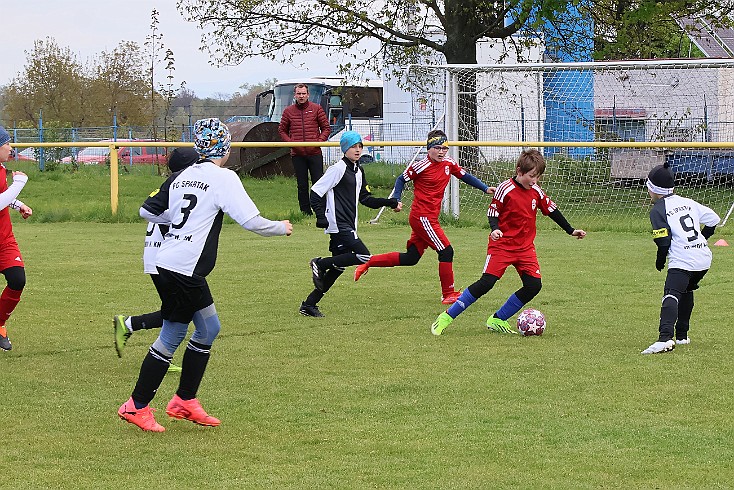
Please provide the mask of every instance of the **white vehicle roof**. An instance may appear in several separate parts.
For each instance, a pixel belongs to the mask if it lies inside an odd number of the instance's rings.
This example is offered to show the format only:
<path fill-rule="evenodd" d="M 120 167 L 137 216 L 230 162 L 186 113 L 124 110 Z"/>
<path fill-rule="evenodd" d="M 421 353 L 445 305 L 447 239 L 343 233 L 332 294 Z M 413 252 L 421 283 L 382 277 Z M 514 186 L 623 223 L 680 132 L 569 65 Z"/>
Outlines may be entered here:
<path fill-rule="evenodd" d="M 307 85 L 315 85 L 338 86 L 346 85 L 347 86 L 370 87 L 382 87 L 383 83 L 381 79 L 374 79 L 350 82 L 346 83 L 344 77 L 332 76 L 316 76 L 318 77 L 281 80 L 276 82 L 275 86 L 303 83 Z"/>

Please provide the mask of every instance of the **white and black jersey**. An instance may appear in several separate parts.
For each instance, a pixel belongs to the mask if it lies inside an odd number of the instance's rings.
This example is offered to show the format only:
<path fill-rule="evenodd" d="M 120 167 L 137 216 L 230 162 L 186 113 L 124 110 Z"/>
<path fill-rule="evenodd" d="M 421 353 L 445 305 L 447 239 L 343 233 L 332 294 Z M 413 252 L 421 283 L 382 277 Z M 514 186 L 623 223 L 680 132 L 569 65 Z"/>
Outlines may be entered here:
<path fill-rule="evenodd" d="M 325 215 L 329 223 L 324 232 L 329 234 L 357 230 L 358 210 L 358 203 L 374 209 L 385 206 L 396 208 L 398 201 L 394 199 L 379 198 L 372 196 L 364 176 L 363 170 L 358 163 L 351 162 L 346 156 L 328 168 L 324 175 L 312 186 L 311 191 L 318 197 L 314 199 L 312 194 L 311 204 L 317 217 Z M 325 198 L 325 209 L 324 207 L 323 198 Z"/>
<path fill-rule="evenodd" d="M 701 225 L 711 227 L 716 226 L 720 220 L 719 216 L 711 209 L 691 199 L 672 194 L 662 198 L 655 202 L 650 213 L 650 219 L 653 231 L 653 238 L 658 247 L 668 247 L 668 267 L 681 269 L 689 271 L 700 271 L 710 269 L 712 254 L 708 246 L 706 237 L 701 232 Z"/>
<path fill-rule="evenodd" d="M 209 274 L 215 265 L 219 238 L 224 212 L 242 226 L 247 222 L 260 215 L 258 209 L 245 190 L 236 172 L 222 168 L 207 160 L 203 160 L 169 177 L 144 203 L 141 209 L 141 215 L 152 221 L 143 211 L 147 211 L 152 216 L 166 217 L 163 222 L 171 224 L 157 253 L 156 266 L 188 276 L 197 275 L 203 277 Z"/>
<path fill-rule="evenodd" d="M 144 245 L 143 258 L 144 272 L 147 274 L 157 274 L 156 263 L 157 253 L 164 239 L 165 234 L 169 232 L 169 225 L 161 223 L 148 223 Z"/>

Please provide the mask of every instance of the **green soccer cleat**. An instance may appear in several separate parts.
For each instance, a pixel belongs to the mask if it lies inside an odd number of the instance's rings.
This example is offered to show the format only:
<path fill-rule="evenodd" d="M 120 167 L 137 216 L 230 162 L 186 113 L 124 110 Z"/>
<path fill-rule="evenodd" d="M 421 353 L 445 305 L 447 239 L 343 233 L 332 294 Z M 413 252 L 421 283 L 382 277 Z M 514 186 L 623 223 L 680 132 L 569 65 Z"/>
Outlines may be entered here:
<path fill-rule="evenodd" d="M 114 333 L 114 342 L 118 357 L 122 358 L 122 351 L 124 348 L 128 339 L 129 339 L 132 333 L 127 327 L 124 322 L 124 315 L 115 315 L 113 319 Z"/>
<path fill-rule="evenodd" d="M 172 363 L 170 363 L 167 372 L 170 373 L 181 373 L 182 371 L 182 367 Z"/>
<path fill-rule="evenodd" d="M 441 335 L 444 329 L 446 328 L 452 323 L 453 319 L 447 312 L 442 312 L 437 318 L 434 322 L 431 327 L 431 333 L 437 336 Z"/>
<path fill-rule="evenodd" d="M 519 332 L 512 328 L 507 320 L 502 320 L 493 316 L 488 318 L 486 324 L 489 330 L 500 333 L 519 334 Z"/>

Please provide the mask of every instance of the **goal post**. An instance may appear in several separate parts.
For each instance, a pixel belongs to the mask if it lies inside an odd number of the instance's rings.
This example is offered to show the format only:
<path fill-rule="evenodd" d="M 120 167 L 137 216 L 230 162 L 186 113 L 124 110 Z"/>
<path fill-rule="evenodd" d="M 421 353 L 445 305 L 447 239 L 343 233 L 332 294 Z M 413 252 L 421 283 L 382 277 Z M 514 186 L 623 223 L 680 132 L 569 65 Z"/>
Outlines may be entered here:
<path fill-rule="evenodd" d="M 540 147 L 548 164 L 541 185 L 569 217 L 583 216 L 587 226 L 605 221 L 647 217 L 650 201 L 642 183 L 652 166 L 667 163 L 676 175 L 677 192 L 706 204 L 723 217 L 734 203 L 734 60 L 667 60 L 659 61 L 518 64 L 514 65 L 474 65 L 410 66 L 407 74 L 408 88 L 438 99 L 427 103 L 443 105 L 445 112 L 445 130 L 451 141 L 460 142 L 450 151 L 460 164 L 491 186 L 512 176 L 519 151 L 526 147 Z M 486 200 L 467 186 L 460 186 L 454 181 L 447 192 L 443 210 L 458 218 L 461 212 L 486 212 Z M 463 151 L 462 140 L 474 150 Z M 461 135 L 476 135 L 474 141 Z"/>

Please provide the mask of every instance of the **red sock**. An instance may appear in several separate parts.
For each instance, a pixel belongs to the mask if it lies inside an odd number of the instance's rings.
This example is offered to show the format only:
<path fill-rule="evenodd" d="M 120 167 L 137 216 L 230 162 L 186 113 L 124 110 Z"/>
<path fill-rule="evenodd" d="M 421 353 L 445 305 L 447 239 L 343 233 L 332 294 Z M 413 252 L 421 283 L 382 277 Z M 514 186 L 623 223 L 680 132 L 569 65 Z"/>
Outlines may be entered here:
<path fill-rule="evenodd" d="M 445 297 L 450 294 L 454 292 L 454 277 L 453 266 L 452 262 L 439 262 L 439 267 L 438 267 L 441 286 L 442 292 L 442 296 Z"/>
<path fill-rule="evenodd" d="M 0 295 L 0 325 L 4 326 L 8 319 L 20 300 L 22 290 L 16 290 L 6 287 Z"/>
<path fill-rule="evenodd" d="M 390 267 L 399 266 L 399 252 L 392 252 L 383 254 L 376 255 L 372 255 L 370 259 L 367 264 L 370 267 Z"/>

